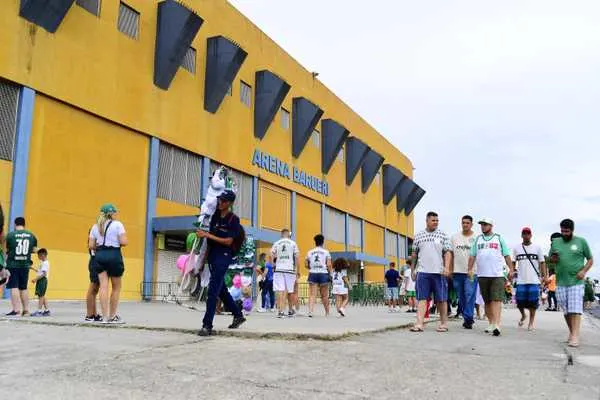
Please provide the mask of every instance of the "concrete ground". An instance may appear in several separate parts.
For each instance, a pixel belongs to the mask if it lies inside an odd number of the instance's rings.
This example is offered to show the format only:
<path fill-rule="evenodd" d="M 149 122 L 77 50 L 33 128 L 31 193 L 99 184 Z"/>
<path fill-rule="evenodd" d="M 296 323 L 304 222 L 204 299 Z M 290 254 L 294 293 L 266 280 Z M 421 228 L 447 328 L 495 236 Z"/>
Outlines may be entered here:
<path fill-rule="evenodd" d="M 124 303 L 121 314 L 131 323 L 114 329 L 79 325 L 81 303 L 54 303 L 55 317 L 43 319 L 0 320 L 0 334 L 4 351 L 0 352 L 0 377 L 5 395 L 10 391 L 11 399 L 258 399 L 393 399 L 410 397 L 424 399 L 600 399 L 600 321 L 586 315 L 581 348 L 574 350 L 565 347 L 566 333 L 561 313 L 540 311 L 537 330 L 531 333 L 517 327 L 518 311 L 511 309 L 505 310 L 503 335 L 498 338 L 483 333 L 484 323 L 479 321 L 473 331 L 463 331 L 458 320 L 451 322 L 449 333 L 436 333 L 433 324 L 427 325 L 425 333 L 411 333 L 405 329 L 383 330 L 387 327 L 398 327 L 413 319 L 405 313 L 390 314 L 383 308 L 350 308 L 348 319 L 319 317 L 312 319 L 301 317 L 291 320 L 277 320 L 271 315 L 253 315 L 238 332 L 254 332 L 257 338 L 218 336 L 203 339 L 190 333 L 198 326 L 201 313 L 170 304 Z M 132 325 L 143 326 L 154 329 L 174 324 L 176 331 L 140 329 Z M 258 338 L 264 332 L 282 332 L 282 337 Z M 231 317 L 219 317 L 216 326 L 222 328 Z M 379 333 L 367 332 L 366 326 L 374 322 Z M 302 333 L 310 334 L 327 340 L 308 339 Z M 353 333 L 337 340 L 344 333 Z"/>

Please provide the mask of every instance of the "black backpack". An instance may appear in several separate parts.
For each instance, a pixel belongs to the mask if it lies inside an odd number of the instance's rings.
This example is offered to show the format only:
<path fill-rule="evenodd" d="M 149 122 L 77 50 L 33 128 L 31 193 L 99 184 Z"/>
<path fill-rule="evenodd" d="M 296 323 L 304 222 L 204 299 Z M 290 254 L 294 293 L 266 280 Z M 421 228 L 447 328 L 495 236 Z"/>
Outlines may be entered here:
<path fill-rule="evenodd" d="M 241 249 L 246 239 L 246 235 L 245 231 L 243 227 L 240 222 L 239 227 L 239 229 L 237 234 L 233 239 L 233 243 L 232 241 L 231 247 L 233 254 L 236 255 Z M 234 215 L 235 214 L 231 213 L 229 221 L 230 224 L 232 220 Z"/>

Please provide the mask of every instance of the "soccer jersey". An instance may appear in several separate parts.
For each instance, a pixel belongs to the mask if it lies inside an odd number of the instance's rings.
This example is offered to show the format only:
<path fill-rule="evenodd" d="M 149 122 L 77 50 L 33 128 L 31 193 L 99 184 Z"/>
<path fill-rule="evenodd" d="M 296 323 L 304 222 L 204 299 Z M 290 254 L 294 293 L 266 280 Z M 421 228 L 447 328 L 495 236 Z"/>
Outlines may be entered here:
<path fill-rule="evenodd" d="M 476 257 L 477 265 L 477 275 L 480 277 L 504 277 L 505 257 L 510 255 L 510 250 L 501 236 L 497 234 L 493 234 L 490 236 L 478 235 L 471 249 L 471 256 Z"/>
<path fill-rule="evenodd" d="M 37 240 L 32 232 L 22 229 L 24 230 L 16 230 L 9 233 L 6 238 L 7 256 L 7 267 L 12 268 L 29 268 L 32 264 L 31 257 L 37 244 Z"/>
<path fill-rule="evenodd" d="M 417 254 L 417 265 L 416 267 L 418 272 L 435 273 L 442 273 L 444 269 L 444 265 L 443 256 L 446 251 L 451 251 L 452 247 L 448 235 L 440 230 L 438 229 L 431 232 L 426 230 L 419 232 L 415 237 L 413 243 L 413 249 Z"/>
<path fill-rule="evenodd" d="M 476 239 L 477 235 L 473 233 L 469 236 L 465 236 L 462 232 L 456 234 L 451 238 L 451 242 L 453 254 L 454 266 L 453 273 L 461 273 L 465 274 L 468 273 L 468 263 L 470 256 L 470 251 L 472 246 Z"/>
<path fill-rule="evenodd" d="M 327 265 L 328 261 L 331 261 L 331 257 L 330 252 L 322 247 L 316 247 L 307 253 L 306 261 L 308 262 L 310 273 L 328 273 Z"/>
<path fill-rule="evenodd" d="M 275 243 L 272 247 L 271 252 L 274 262 L 275 272 L 291 273 L 295 273 L 296 268 L 295 259 L 299 254 L 299 250 L 297 244 L 292 240 L 288 238 L 282 238 Z"/>

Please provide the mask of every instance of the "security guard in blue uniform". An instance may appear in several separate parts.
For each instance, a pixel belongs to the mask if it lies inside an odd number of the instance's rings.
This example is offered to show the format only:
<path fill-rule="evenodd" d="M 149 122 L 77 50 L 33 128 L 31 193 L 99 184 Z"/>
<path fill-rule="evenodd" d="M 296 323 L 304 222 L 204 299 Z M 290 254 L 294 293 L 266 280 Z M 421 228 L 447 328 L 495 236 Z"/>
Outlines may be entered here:
<path fill-rule="evenodd" d="M 213 332 L 213 322 L 218 298 L 220 298 L 226 307 L 232 311 L 234 317 L 229 329 L 236 329 L 246 321 L 240 309 L 234 301 L 224 283 L 224 279 L 229 267 L 232 263 L 234 255 L 232 248 L 234 238 L 240 234 L 241 227 L 239 219 L 230 209 L 236 198 L 235 192 L 226 189 L 218 198 L 218 206 L 211 219 L 209 232 L 198 230 L 196 234 L 200 238 L 206 238 L 208 242 L 208 250 L 207 261 L 209 265 L 211 274 L 209 283 L 206 310 L 203 320 L 203 325 L 198 334 L 202 336 L 210 336 Z"/>

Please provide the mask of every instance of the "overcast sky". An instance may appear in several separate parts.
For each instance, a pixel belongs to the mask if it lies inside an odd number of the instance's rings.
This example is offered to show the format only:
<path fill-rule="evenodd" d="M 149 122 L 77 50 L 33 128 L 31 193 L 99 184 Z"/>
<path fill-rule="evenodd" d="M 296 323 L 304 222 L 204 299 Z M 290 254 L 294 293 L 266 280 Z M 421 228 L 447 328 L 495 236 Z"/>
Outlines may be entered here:
<path fill-rule="evenodd" d="M 421 229 L 428 209 L 440 213 L 441 228 L 451 233 L 458 230 L 461 215 L 468 213 L 475 217 L 488 216 L 496 221 L 496 231 L 504 235 L 511 245 L 519 243 L 521 227 L 532 226 L 535 241 L 548 249 L 549 236 L 563 217 L 575 219 L 577 234 L 587 238 L 595 254 L 600 255 L 600 153 L 600 1 L 554 0 L 453 1 L 375 0 L 230 0 L 234 5 L 309 70 L 319 72 L 319 79 L 411 159 L 415 167 L 415 181 L 428 192 L 415 211 L 416 229 Z M 600 276 L 600 267 L 594 267 L 593 275 Z"/>

